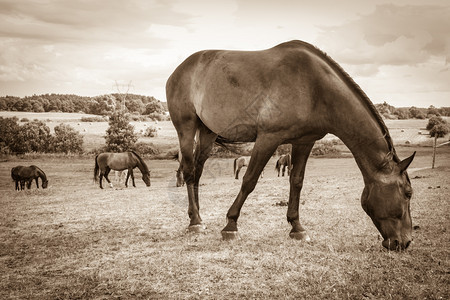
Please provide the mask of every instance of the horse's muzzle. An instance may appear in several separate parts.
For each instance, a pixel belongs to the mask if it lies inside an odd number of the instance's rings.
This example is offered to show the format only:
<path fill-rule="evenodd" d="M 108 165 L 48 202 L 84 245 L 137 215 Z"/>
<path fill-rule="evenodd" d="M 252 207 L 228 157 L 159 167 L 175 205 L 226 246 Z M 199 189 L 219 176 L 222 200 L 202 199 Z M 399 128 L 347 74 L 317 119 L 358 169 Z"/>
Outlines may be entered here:
<path fill-rule="evenodd" d="M 405 241 L 400 241 L 396 239 L 385 239 L 382 243 L 383 246 L 389 250 L 396 251 L 406 250 L 409 246 L 411 244 L 411 240 L 409 239 L 403 240 Z"/>

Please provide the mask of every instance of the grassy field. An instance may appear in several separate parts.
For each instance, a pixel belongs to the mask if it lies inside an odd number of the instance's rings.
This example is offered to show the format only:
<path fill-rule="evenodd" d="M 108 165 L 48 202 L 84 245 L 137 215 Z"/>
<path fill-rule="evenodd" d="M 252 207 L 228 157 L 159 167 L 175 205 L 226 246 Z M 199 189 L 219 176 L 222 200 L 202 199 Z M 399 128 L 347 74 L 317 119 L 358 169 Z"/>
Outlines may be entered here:
<path fill-rule="evenodd" d="M 186 188 L 175 188 L 175 171 L 178 166 L 175 161 L 145 159 L 151 171 L 152 187 L 146 187 L 136 169 L 136 188 L 126 188 L 121 184 L 101 190 L 93 180 L 94 157 L 89 155 L 65 157 L 54 155 L 27 155 L 20 157 L 7 157 L 0 161 L 0 299 L 222 299 L 226 298 L 349 299 L 449 299 L 450 267 L 449 252 L 450 147 L 439 147 L 435 169 L 431 169 L 431 147 L 403 146 L 402 138 L 430 138 L 418 133 L 426 124 L 425 120 L 387 121 L 401 159 L 419 151 L 409 169 L 414 192 L 411 208 L 413 224 L 417 228 L 413 233 L 413 243 L 407 251 L 400 253 L 384 250 L 377 230 L 361 207 L 359 198 L 363 188 L 362 176 L 353 158 L 312 158 L 308 161 L 299 215 L 312 240 L 309 244 L 289 239 L 290 226 L 286 221 L 286 207 L 278 204 L 288 200 L 289 186 L 287 177 L 276 177 L 274 157 L 269 163 L 255 190 L 244 205 L 239 222 L 240 239 L 232 242 L 222 242 L 220 232 L 226 222 L 225 215 L 240 188 L 240 181 L 232 177 L 232 159 L 209 159 L 206 164 L 200 192 L 201 212 L 207 230 L 201 234 L 186 233 L 188 220 Z M 36 164 L 45 171 L 49 179 L 49 188 L 16 192 L 9 171 L 14 166 Z M 68 122 L 90 139 L 92 148 L 99 146 L 107 123 L 79 123 L 79 116 L 60 115 L 60 122 L 48 115 L 40 116 L 50 124 Z M 169 122 L 149 124 L 159 128 L 159 138 L 147 141 L 164 144 L 168 148 L 177 142 L 174 131 Z"/>
<path fill-rule="evenodd" d="M 382 248 L 378 232 L 360 206 L 359 198 L 363 187 L 362 178 L 353 158 L 327 159 L 312 158 L 308 163 L 302 196 L 301 217 L 312 239 L 309 244 L 288 239 L 290 227 L 285 220 L 286 208 L 276 204 L 288 199 L 288 178 L 276 178 L 273 159 L 267 167 L 265 174 L 245 204 L 239 222 L 241 239 L 233 242 L 222 242 L 219 232 L 225 224 L 225 215 L 240 187 L 240 181 L 232 179 L 232 159 L 211 159 L 207 161 L 201 188 L 201 213 L 207 228 L 204 234 L 185 233 L 188 224 L 186 190 L 175 186 L 175 161 L 146 160 L 152 172 L 152 186 L 147 188 L 138 173 L 137 188 L 125 188 L 120 184 L 102 191 L 92 180 L 94 157 L 37 157 L 11 158 L 0 163 L 1 210 L 0 215 L 0 299 L 113 299 L 156 298 L 167 299 L 252 298 L 371 299 L 449 299 L 449 221 L 450 151 L 440 147 L 436 169 L 431 170 L 430 148 L 398 148 L 402 159 L 413 150 L 420 151 L 409 170 L 415 192 L 411 206 L 413 225 L 420 226 L 414 233 L 412 246 L 404 253 L 389 252 Z M 10 167 L 32 163 L 42 167 L 49 178 L 49 189 L 35 189 L 15 193 L 9 174 Z"/>

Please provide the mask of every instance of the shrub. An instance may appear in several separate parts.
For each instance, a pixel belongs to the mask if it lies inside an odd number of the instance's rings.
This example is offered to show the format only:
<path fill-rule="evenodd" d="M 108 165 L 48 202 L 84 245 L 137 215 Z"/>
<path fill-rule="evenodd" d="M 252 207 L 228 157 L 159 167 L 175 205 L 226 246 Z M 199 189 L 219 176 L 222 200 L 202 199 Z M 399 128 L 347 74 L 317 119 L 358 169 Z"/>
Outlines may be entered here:
<path fill-rule="evenodd" d="M 56 134 L 52 138 L 52 142 L 50 146 L 52 152 L 75 153 L 81 153 L 83 150 L 83 138 L 79 132 L 74 129 L 70 126 L 65 124 L 60 124 L 54 128 Z"/>
<path fill-rule="evenodd" d="M 99 117 L 95 116 L 97 117 L 81 117 L 81 122 L 103 122 L 107 120 L 103 117 Z"/>
<path fill-rule="evenodd" d="M 35 120 L 25 124 L 21 126 L 11 147 L 9 148 L 14 152 L 18 153 L 37 152 L 47 152 L 50 139 L 51 139 L 50 128 L 46 126 L 44 122 Z"/>
<path fill-rule="evenodd" d="M 139 142 L 140 143 L 135 143 L 133 147 L 131 149 L 135 151 L 140 154 L 145 155 L 158 155 L 160 152 L 154 145 L 150 143 L 151 144 L 147 143 Z"/>
<path fill-rule="evenodd" d="M 108 151 L 117 152 L 123 152 L 127 150 L 132 148 L 136 142 L 138 138 L 134 131 L 134 127 L 129 123 L 130 119 L 130 115 L 122 111 L 119 111 L 112 114 L 109 119 L 109 128 L 107 129 L 105 138 Z"/>
<path fill-rule="evenodd" d="M 154 126 L 148 126 L 144 133 L 145 138 L 146 137 L 157 137 L 158 133 L 157 127 L 156 129 Z"/>
<path fill-rule="evenodd" d="M 311 155 L 315 156 L 319 156 L 333 154 L 339 154 L 339 150 L 335 147 L 335 143 L 334 142 L 326 141 L 322 141 L 324 142 L 316 143 L 311 152 Z"/>

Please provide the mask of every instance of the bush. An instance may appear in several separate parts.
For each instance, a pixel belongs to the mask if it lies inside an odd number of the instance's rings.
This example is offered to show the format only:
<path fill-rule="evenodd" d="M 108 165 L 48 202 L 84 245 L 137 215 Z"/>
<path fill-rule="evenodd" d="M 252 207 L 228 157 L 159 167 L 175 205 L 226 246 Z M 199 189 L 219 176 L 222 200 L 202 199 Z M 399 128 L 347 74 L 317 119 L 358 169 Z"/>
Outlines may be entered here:
<path fill-rule="evenodd" d="M 81 134 L 70 126 L 65 124 L 60 124 L 54 128 L 56 134 L 52 137 L 52 141 L 50 147 L 51 152 L 75 153 L 81 153 L 83 150 L 83 138 Z"/>
<path fill-rule="evenodd" d="M 50 128 L 46 126 L 44 122 L 35 120 L 31 122 L 28 122 L 20 127 L 15 139 L 10 147 L 12 151 L 17 153 L 38 152 L 47 152 L 49 143 L 51 138 L 50 132 Z"/>
<path fill-rule="evenodd" d="M 139 142 L 140 143 L 135 143 L 133 147 L 131 149 L 135 151 L 140 154 L 145 155 L 158 155 L 160 152 L 154 145 L 150 143 L 151 144 L 147 143 Z"/>
<path fill-rule="evenodd" d="M 81 117 L 81 122 L 103 122 L 107 120 L 103 117 Z"/>
<path fill-rule="evenodd" d="M 149 126 L 145 131 L 144 136 L 147 137 L 157 137 L 158 133 L 158 132 L 157 128 L 153 127 L 154 126 Z"/>
<path fill-rule="evenodd" d="M 130 115 L 122 111 L 119 111 L 112 114 L 109 119 L 109 128 L 107 129 L 105 138 L 108 151 L 115 152 L 123 152 L 128 150 L 132 148 L 136 142 L 138 138 L 134 131 L 134 127 L 129 123 L 130 119 Z"/>
<path fill-rule="evenodd" d="M 318 156 L 334 154 L 339 154 L 339 150 L 335 147 L 335 143 L 334 142 L 324 141 L 316 144 L 315 145 L 312 150 L 311 153 L 312 156 Z"/>

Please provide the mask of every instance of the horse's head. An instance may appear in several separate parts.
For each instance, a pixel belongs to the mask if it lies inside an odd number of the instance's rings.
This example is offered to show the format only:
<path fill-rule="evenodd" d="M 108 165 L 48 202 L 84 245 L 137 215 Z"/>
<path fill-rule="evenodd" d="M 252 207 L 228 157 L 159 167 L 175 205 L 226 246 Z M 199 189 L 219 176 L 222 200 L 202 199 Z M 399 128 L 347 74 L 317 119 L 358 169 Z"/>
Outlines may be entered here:
<path fill-rule="evenodd" d="M 410 213 L 410 200 L 412 196 L 412 188 L 406 169 L 413 160 L 415 153 L 412 156 L 398 163 L 392 161 L 387 167 L 380 170 L 376 179 L 367 182 L 361 198 L 362 207 L 370 217 L 384 239 L 381 245 L 390 250 L 402 250 L 408 247 L 412 238 L 412 223 Z"/>
<path fill-rule="evenodd" d="M 48 180 L 44 180 L 42 183 L 42 188 L 44 189 L 48 187 Z"/>
<path fill-rule="evenodd" d="M 150 172 L 151 171 L 142 173 L 142 178 L 146 185 L 146 186 L 150 187 L 151 185 L 150 176 Z"/>

